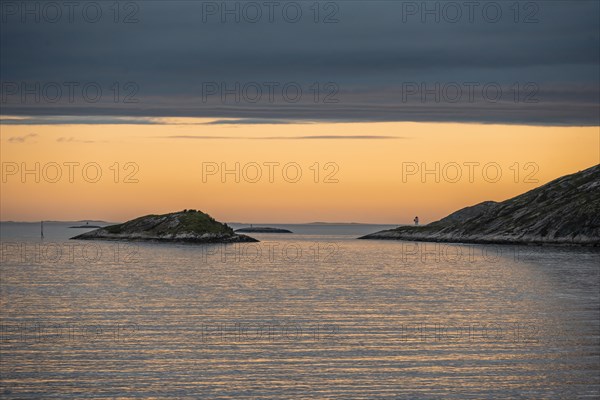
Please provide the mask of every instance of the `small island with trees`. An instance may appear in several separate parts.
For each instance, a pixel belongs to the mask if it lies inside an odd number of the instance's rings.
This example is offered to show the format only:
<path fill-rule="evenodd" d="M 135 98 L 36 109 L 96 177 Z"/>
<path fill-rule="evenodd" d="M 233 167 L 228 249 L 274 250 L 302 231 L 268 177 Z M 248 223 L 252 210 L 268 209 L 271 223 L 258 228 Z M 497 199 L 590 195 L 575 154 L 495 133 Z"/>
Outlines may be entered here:
<path fill-rule="evenodd" d="M 187 209 L 182 211 L 168 214 L 143 216 L 120 224 L 108 226 L 78 235 L 70 239 L 79 240 L 103 240 L 136 241 L 181 242 L 192 243 L 224 243 L 247 242 L 258 242 L 258 240 L 248 236 L 235 233 L 233 229 L 226 224 L 217 221 L 207 214 L 200 211 Z"/>

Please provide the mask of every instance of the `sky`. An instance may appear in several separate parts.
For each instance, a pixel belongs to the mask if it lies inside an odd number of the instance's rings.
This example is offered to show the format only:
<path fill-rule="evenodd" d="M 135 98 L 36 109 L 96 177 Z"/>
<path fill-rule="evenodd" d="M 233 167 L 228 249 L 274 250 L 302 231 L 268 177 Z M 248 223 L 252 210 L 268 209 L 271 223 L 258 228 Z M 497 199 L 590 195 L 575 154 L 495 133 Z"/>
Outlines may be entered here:
<path fill-rule="evenodd" d="M 458 209 L 482 201 L 507 199 L 563 175 L 600 163 L 600 61 L 600 7 L 598 1 L 470 2 L 345 1 L 249 2 L 158 1 L 110 2 L 2 2 L 0 9 L 1 32 L 0 137 L 2 164 L 1 220 L 100 219 L 118 222 L 144 214 L 197 208 L 220 220 L 234 222 L 343 222 L 410 223 L 416 214 L 427 223 Z M 92 172 L 102 172 L 96 182 Z"/>

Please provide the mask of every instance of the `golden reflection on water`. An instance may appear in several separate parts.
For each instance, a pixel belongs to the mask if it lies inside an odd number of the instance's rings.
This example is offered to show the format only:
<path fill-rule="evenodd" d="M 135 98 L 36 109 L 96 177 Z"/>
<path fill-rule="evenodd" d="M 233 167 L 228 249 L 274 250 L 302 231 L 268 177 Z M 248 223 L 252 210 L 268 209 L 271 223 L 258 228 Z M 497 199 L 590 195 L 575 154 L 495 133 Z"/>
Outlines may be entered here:
<path fill-rule="evenodd" d="M 2 335 L 0 342 L 3 398 L 80 398 L 89 393 L 100 398 L 190 398 L 211 397 L 234 398 L 334 398 L 398 397 L 403 398 L 569 398 L 598 395 L 600 386 L 598 356 L 598 251 L 532 248 L 499 247 L 452 245 L 421 247 L 395 242 L 359 241 L 343 236 L 310 236 L 260 236 L 262 254 L 228 246 L 136 245 L 130 257 L 113 257 L 115 243 L 98 243 L 105 257 L 95 260 L 75 257 L 67 262 L 22 262 L 17 257 L 2 263 L 1 278 Z M 266 251 L 272 245 L 302 250 L 302 256 Z"/>

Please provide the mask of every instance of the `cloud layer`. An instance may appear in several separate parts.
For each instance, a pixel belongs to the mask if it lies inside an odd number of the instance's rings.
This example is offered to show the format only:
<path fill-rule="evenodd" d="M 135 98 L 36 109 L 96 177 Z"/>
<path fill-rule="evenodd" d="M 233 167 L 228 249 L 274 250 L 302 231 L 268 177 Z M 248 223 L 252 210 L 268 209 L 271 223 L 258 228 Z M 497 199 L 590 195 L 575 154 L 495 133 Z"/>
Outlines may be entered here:
<path fill-rule="evenodd" d="M 468 2 L 343 1 L 318 3 L 306 2 L 229 2 L 151 1 L 122 4 L 117 14 L 106 2 L 99 2 L 100 14 L 81 5 L 70 13 L 60 1 L 61 19 L 53 10 L 40 7 L 36 24 L 35 10 L 24 18 L 18 2 L 3 2 L 0 69 L 2 73 L 2 115 L 58 116 L 189 117 L 233 118 L 252 123 L 299 121 L 440 121 L 551 125 L 599 125 L 599 2 L 586 1 L 549 1 L 527 2 L 477 2 L 478 6 L 467 7 Z"/>

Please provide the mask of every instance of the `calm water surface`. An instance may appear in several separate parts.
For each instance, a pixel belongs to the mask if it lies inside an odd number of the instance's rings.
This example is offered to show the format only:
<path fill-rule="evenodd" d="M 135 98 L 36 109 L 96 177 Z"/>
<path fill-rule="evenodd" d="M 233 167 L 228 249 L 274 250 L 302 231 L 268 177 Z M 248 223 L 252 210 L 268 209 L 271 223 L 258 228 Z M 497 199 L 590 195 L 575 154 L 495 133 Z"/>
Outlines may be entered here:
<path fill-rule="evenodd" d="M 46 223 L 44 240 L 39 239 L 39 224 L 1 224 L 2 249 L 0 334 L 2 398 L 355 398 L 464 399 L 476 398 L 591 399 L 600 397 L 599 288 L 600 250 L 546 247 L 455 245 L 355 240 L 357 236 L 385 228 L 380 226 L 344 225 L 287 225 L 295 234 L 253 234 L 262 242 L 237 245 L 136 244 L 68 241 L 69 237 L 86 230 L 67 228 L 70 224 Z"/>

